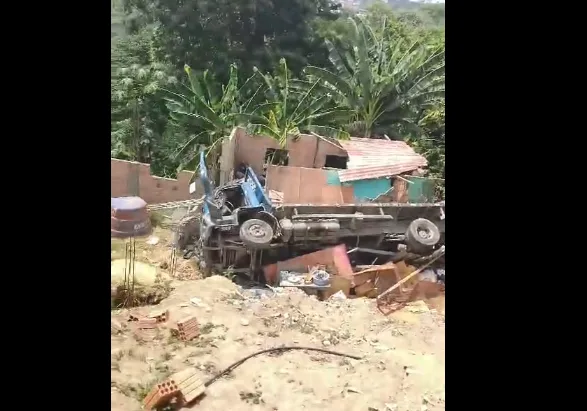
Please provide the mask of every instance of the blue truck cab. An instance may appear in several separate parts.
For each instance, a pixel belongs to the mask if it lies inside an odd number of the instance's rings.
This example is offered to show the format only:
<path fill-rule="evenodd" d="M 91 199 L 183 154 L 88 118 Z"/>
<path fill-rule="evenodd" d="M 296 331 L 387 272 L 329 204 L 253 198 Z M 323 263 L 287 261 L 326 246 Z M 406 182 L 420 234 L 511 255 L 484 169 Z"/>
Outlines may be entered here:
<path fill-rule="evenodd" d="M 204 247 L 217 248 L 219 244 L 211 245 L 217 242 L 216 239 L 222 237 L 222 242 L 238 242 L 249 248 L 260 249 L 270 247 L 278 228 L 277 220 L 274 215 L 274 207 L 264 190 L 252 167 L 246 167 L 244 178 L 234 181 L 216 189 L 208 174 L 204 152 L 200 152 L 199 177 L 204 190 L 204 200 L 202 208 L 202 222 L 200 226 L 200 240 L 204 243 Z M 214 235 L 220 231 L 222 235 Z"/>

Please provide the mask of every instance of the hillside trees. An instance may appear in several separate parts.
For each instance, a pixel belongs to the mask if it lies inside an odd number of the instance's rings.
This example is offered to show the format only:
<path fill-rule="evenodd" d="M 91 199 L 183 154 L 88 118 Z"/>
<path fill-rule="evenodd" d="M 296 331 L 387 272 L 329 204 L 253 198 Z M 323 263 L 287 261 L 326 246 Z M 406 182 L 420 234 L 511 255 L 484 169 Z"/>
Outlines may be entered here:
<path fill-rule="evenodd" d="M 114 6 L 111 63 L 112 81 L 111 150 L 114 157 L 150 162 L 155 174 L 172 176 L 178 167 L 190 167 L 195 154 L 202 146 L 211 154 L 237 124 L 252 132 L 268 135 L 283 143 L 287 136 L 311 132 L 339 138 L 351 136 L 405 138 L 429 158 L 431 172 L 440 177 L 444 167 L 444 7 L 412 7 L 409 12 L 397 12 L 382 4 L 375 4 L 359 17 L 351 11 L 341 10 L 330 0 L 135 0 L 117 0 Z M 125 16 L 120 15 L 120 1 L 124 4 Z M 116 36 L 122 27 L 126 28 L 125 36 Z"/>
<path fill-rule="evenodd" d="M 330 55 L 331 69 L 312 66 L 306 67 L 306 73 L 319 77 L 344 105 L 355 113 L 353 121 L 349 126 L 351 132 L 367 137 L 384 134 L 389 134 L 397 138 L 404 132 L 414 128 L 416 115 L 419 109 L 443 98 L 444 94 L 444 44 L 427 44 L 416 40 L 406 46 L 406 39 L 389 36 L 385 19 L 378 35 L 363 19 L 353 18 L 351 21 L 353 29 L 347 40 L 346 46 L 341 42 L 334 43 L 326 39 Z"/>
<path fill-rule="evenodd" d="M 312 26 L 315 19 L 335 19 L 338 5 L 328 0 L 157 0 L 124 0 L 126 10 L 134 16 L 133 29 L 150 24 L 156 25 L 159 33 L 158 40 L 159 57 L 170 62 L 179 70 L 186 64 L 196 71 L 210 70 L 223 82 L 228 81 L 230 65 L 236 63 L 246 77 L 252 74 L 253 67 L 257 67 L 263 72 L 270 72 L 278 65 L 280 58 L 286 58 L 292 70 L 297 74 L 307 63 L 320 64 L 326 59 L 325 50 L 320 49 L 321 41 L 317 39 Z"/>

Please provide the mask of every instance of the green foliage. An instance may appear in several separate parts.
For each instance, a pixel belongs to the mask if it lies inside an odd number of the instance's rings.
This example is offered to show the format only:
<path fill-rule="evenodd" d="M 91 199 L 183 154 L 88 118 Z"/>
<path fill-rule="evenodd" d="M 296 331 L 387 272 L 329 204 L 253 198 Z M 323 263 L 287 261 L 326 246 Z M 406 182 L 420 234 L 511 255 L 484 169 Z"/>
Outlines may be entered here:
<path fill-rule="evenodd" d="M 309 81 L 292 80 L 285 58 L 281 59 L 279 68 L 274 75 L 261 73 L 258 69 L 240 86 L 236 66 L 231 65 L 229 81 L 223 86 L 207 70 L 199 74 L 186 65 L 187 83 L 180 92 L 169 91 L 170 97 L 166 98 L 171 122 L 177 135 L 187 135 L 177 155 L 182 161 L 182 166 L 189 165 L 193 168 L 197 162 L 197 154 L 203 147 L 207 152 L 210 162 L 216 161 L 220 144 L 230 133 L 235 126 L 245 126 L 251 134 L 260 134 L 269 136 L 275 139 L 283 146 L 290 135 L 296 136 L 302 133 L 313 132 L 337 138 L 348 138 L 348 134 L 335 124 L 350 118 L 351 112 L 331 105 L 331 98 L 326 94 L 319 94 L 319 80 Z"/>
<path fill-rule="evenodd" d="M 325 41 L 330 53 L 332 69 L 310 66 L 305 70 L 308 74 L 316 76 L 322 80 L 345 106 L 356 113 L 350 130 L 359 131 L 365 138 L 378 134 L 388 134 L 398 137 L 401 131 L 414 126 L 414 116 L 417 108 L 427 105 L 444 97 L 444 45 L 430 45 L 416 41 L 406 46 L 404 38 L 389 38 L 386 19 L 378 31 L 379 35 L 362 19 L 356 17 L 351 19 L 353 31 L 347 39 L 348 47 L 340 42 Z"/>
<path fill-rule="evenodd" d="M 228 82 L 221 86 L 214 76 L 207 70 L 200 74 L 195 73 L 187 64 L 184 69 L 187 76 L 187 84 L 183 84 L 179 92 L 168 91 L 170 97 L 166 98 L 168 109 L 170 113 L 170 124 L 178 135 L 186 136 L 182 139 L 182 145 L 176 153 L 176 158 L 181 159 L 181 167 L 188 165 L 194 166 L 199 149 L 203 147 L 210 153 L 217 153 L 220 143 L 229 136 L 231 131 L 235 126 L 246 124 L 243 114 L 249 111 L 260 93 L 261 85 L 245 102 L 240 99 L 248 95 L 245 89 L 251 85 L 253 76 L 246 80 L 243 85 L 239 88 L 237 69 L 233 63 L 230 68 L 230 76 Z"/>
<path fill-rule="evenodd" d="M 146 162 L 151 162 L 157 172 L 157 162 L 151 161 L 158 156 L 152 154 L 163 145 L 162 141 L 167 121 L 168 114 L 162 99 L 162 87 L 168 86 L 175 83 L 175 78 L 169 75 L 169 66 L 154 60 L 150 48 L 150 33 L 145 31 L 126 39 L 120 40 L 112 51 L 111 72 L 111 155 L 116 158 Z"/>
<path fill-rule="evenodd" d="M 405 139 L 428 158 L 430 173 L 437 178 L 444 177 L 444 5 L 420 5 L 404 0 L 394 0 L 393 9 L 381 2 L 371 5 L 360 17 L 328 0 L 112 0 L 111 95 L 111 149 L 113 157 L 151 163 L 152 173 L 171 177 L 181 168 L 195 168 L 196 155 L 202 148 L 208 152 L 210 165 L 216 160 L 220 145 L 235 126 L 244 126 L 252 133 L 271 136 L 283 145 L 288 136 L 310 133 L 344 139 L 351 135 L 373 137 L 384 135 Z"/>
<path fill-rule="evenodd" d="M 222 82 L 227 81 L 229 74 L 228 69 L 232 63 L 236 63 L 247 76 L 251 74 L 253 67 L 259 67 L 263 72 L 270 71 L 276 66 L 281 57 L 287 58 L 295 72 L 299 72 L 308 63 L 319 63 L 324 60 L 324 53 L 316 49 L 316 41 L 311 23 L 317 18 L 335 18 L 338 6 L 328 0 L 190 0 L 183 1 L 171 0 L 125 0 L 125 8 L 134 15 L 130 25 L 135 30 L 148 24 L 156 24 L 159 29 L 158 45 L 160 49 L 160 57 L 168 60 L 179 69 L 186 64 L 198 72 L 208 69 L 215 73 Z"/>
<path fill-rule="evenodd" d="M 261 74 L 266 86 L 265 90 L 266 102 L 255 107 L 250 113 L 243 116 L 249 120 L 248 129 L 249 133 L 269 136 L 277 140 L 281 146 L 285 145 L 288 136 L 298 136 L 302 133 L 315 133 L 336 138 L 349 138 L 348 134 L 339 127 L 335 127 L 337 123 L 343 122 L 351 116 L 350 110 L 329 106 L 331 99 L 328 94 L 321 94 L 320 81 L 293 81 L 285 59 L 281 59 L 279 69 L 275 76 Z"/>
<path fill-rule="evenodd" d="M 426 157 L 428 161 L 428 166 L 429 176 L 438 179 L 437 187 L 441 198 L 444 198 L 445 162 L 445 104 L 442 102 L 429 108 L 423 112 L 419 124 L 422 134 L 416 136 L 408 139 L 408 141 L 414 148 L 418 152 Z"/>

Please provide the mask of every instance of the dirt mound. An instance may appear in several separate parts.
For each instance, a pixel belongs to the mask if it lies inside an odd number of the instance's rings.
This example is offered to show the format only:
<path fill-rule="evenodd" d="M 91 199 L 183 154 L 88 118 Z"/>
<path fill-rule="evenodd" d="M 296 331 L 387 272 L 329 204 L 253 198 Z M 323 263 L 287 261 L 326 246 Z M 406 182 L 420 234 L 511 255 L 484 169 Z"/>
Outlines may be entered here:
<path fill-rule="evenodd" d="M 157 226 L 150 238 L 136 238 L 136 260 L 158 268 L 169 276 L 179 280 L 192 280 L 201 278 L 197 265 L 193 259 L 189 260 L 184 259 L 180 253 L 177 254 L 175 260 L 175 268 L 171 271 L 170 264 L 172 261 L 172 232 Z M 126 240 L 122 239 L 111 239 L 111 260 L 114 261 L 125 258 Z"/>
<path fill-rule="evenodd" d="M 154 266 L 140 261 L 135 261 L 134 266 L 134 296 L 136 303 L 151 304 L 156 303 L 169 296 L 171 289 L 170 285 L 171 279 L 164 273 Z M 111 262 L 111 292 L 112 306 L 116 307 L 125 299 L 127 294 L 125 282 L 125 271 L 129 262 L 123 259 L 116 259 Z"/>
<path fill-rule="evenodd" d="M 253 358 L 208 388 L 206 397 L 196 406 L 200 411 L 226 409 L 236 410 L 319 410 L 338 409 L 363 411 L 367 409 L 405 411 L 421 410 L 444 411 L 444 317 L 421 302 L 411 304 L 386 318 L 376 309 L 374 300 L 362 298 L 321 302 L 297 289 L 242 289 L 225 277 L 213 276 L 202 280 L 182 282 L 158 307 L 170 311 L 170 324 L 188 315 L 195 315 L 200 323 L 201 336 L 188 343 L 170 339 L 166 323 L 160 326 L 159 337 L 152 341 L 138 341 L 129 328 L 112 337 L 112 376 L 113 391 L 111 409 L 115 411 L 140 410 L 140 401 L 153 384 L 186 367 L 195 367 L 201 371 L 201 379 L 207 379 L 231 363 L 253 352 L 282 345 L 293 345 L 319 347 L 361 356 L 363 360 L 354 360 L 318 353 L 300 351 Z M 121 310 L 113 317 L 124 324 L 129 311 Z M 136 310 L 146 315 L 149 308 L 143 307 Z"/>

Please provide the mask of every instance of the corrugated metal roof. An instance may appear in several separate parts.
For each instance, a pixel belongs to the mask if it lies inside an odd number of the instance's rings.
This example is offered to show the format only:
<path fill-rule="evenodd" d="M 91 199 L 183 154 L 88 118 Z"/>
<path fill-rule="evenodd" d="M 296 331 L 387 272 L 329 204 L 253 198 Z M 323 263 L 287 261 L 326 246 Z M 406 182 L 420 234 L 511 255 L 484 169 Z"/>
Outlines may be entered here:
<path fill-rule="evenodd" d="M 402 141 L 392 141 L 380 139 L 375 139 L 357 138 L 353 137 L 349 140 L 337 141 L 348 154 L 349 158 L 346 170 L 339 170 L 340 181 L 343 182 L 384 177 L 396 175 L 406 172 L 412 171 L 427 165 L 426 159 L 422 156 L 418 154 L 408 145 Z"/>

